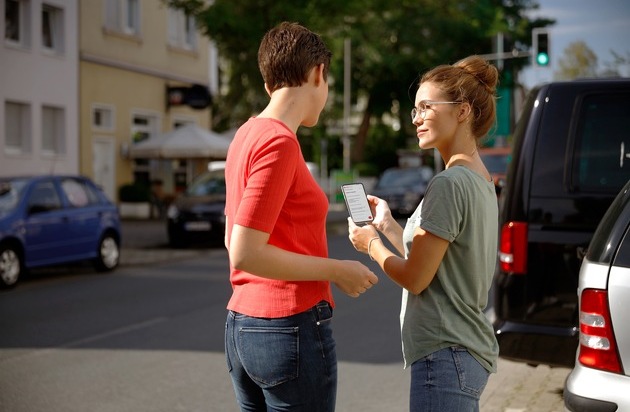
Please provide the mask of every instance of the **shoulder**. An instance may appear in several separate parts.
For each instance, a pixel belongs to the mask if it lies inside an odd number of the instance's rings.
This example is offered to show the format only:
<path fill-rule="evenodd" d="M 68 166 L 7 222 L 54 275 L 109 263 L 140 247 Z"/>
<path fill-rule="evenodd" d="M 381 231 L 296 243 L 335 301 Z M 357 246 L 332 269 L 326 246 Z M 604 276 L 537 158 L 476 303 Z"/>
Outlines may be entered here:
<path fill-rule="evenodd" d="M 492 181 L 487 181 L 480 175 L 474 171 L 464 166 L 453 166 L 437 174 L 430 183 L 430 185 L 443 188 L 449 187 L 453 188 L 458 187 L 462 190 L 474 190 L 485 186 L 489 187 L 494 185 Z"/>
<path fill-rule="evenodd" d="M 299 153 L 301 151 L 297 136 L 283 123 L 275 119 L 267 118 L 250 118 L 238 131 L 232 143 L 238 145 L 249 147 L 252 152 L 261 154 L 265 154 L 276 151 L 284 153 L 289 156 Z"/>
<path fill-rule="evenodd" d="M 479 175 L 473 171 L 463 166 L 455 166 L 438 173 L 430 182 L 425 193 L 425 197 L 431 202 L 439 202 L 443 200 L 464 205 L 469 202 L 474 201 L 487 192 L 492 195 L 492 199 L 496 200 L 495 190 L 492 182 L 487 182 Z"/>
<path fill-rule="evenodd" d="M 464 178 L 461 171 L 455 170 L 460 168 L 450 168 L 442 171 L 433 177 L 429 183 L 427 189 L 427 194 L 439 192 L 437 193 L 447 192 L 451 193 L 455 190 L 457 190 L 457 187 L 461 185 Z"/>

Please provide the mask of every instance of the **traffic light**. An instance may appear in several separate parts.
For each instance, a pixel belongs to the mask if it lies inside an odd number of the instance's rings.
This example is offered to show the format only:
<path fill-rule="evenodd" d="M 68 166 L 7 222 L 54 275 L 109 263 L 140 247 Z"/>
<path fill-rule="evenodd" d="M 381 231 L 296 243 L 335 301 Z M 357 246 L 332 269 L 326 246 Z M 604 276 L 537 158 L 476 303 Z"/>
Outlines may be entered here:
<path fill-rule="evenodd" d="M 532 30 L 532 35 L 533 57 L 534 61 L 537 66 L 548 66 L 550 62 L 549 43 L 549 34 L 546 28 L 537 28 Z"/>

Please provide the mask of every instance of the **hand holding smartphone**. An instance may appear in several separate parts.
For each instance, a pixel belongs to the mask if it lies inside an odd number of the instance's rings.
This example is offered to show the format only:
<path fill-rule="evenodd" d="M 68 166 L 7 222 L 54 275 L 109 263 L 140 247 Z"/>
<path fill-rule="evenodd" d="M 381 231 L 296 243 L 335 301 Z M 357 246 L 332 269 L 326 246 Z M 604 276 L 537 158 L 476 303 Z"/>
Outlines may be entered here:
<path fill-rule="evenodd" d="M 371 223 L 373 219 L 372 213 L 363 184 L 361 183 L 351 183 L 349 184 L 345 184 L 340 187 L 348 210 L 351 218 L 355 224 L 360 226 Z"/>

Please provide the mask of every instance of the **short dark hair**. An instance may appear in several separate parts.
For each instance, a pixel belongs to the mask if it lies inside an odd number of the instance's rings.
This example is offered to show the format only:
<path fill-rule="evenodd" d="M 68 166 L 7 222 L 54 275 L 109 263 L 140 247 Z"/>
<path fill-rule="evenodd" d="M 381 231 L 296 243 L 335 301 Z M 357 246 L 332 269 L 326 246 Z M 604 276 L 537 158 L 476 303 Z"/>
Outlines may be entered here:
<path fill-rule="evenodd" d="M 319 36 L 297 23 L 283 22 L 267 32 L 261 42 L 258 53 L 258 62 L 260 71 L 264 80 L 271 92 L 283 87 L 298 87 L 307 81 L 309 71 L 320 64 L 324 64 L 324 79 L 327 79 L 332 54 Z"/>

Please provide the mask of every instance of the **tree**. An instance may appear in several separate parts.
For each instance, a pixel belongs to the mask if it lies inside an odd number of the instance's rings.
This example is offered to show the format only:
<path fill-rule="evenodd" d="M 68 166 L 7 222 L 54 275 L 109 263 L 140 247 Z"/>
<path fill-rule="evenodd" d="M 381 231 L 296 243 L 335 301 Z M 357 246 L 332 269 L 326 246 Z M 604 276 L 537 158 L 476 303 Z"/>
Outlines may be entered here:
<path fill-rule="evenodd" d="M 610 50 L 613 59 L 612 63 L 608 61 L 604 62 L 604 70 L 600 74 L 600 76 L 605 77 L 615 77 L 628 76 L 628 73 L 630 73 L 630 52 L 626 52 L 626 56 L 619 54 L 613 50 Z"/>
<path fill-rule="evenodd" d="M 472 1 L 450 0 L 401 0 L 394 2 L 387 0 L 298 0 L 252 1 L 215 0 L 209 5 L 203 0 L 163 0 L 170 6 L 182 9 L 195 16 L 204 33 L 216 42 L 220 55 L 228 64 L 228 93 L 213 100 L 214 126 L 219 129 L 234 126 L 264 107 L 268 101 L 257 66 L 257 51 L 260 40 L 268 29 L 283 20 L 296 21 L 321 34 L 333 52 L 331 67 L 331 106 L 323 113 L 318 127 L 301 132 L 303 151 L 317 161 L 320 139 L 328 139 L 330 149 L 339 147 L 339 132 L 343 114 L 343 44 L 346 37 L 352 40 L 352 100 L 356 113 L 352 114 L 358 126 L 353 138 L 353 162 L 377 162 L 383 159 L 395 159 L 395 149 L 416 144 L 409 114 L 412 107 L 419 74 L 439 64 L 451 63 L 471 54 L 485 54 L 492 51 L 492 38 L 500 31 L 506 33 L 515 48 L 529 46 L 532 27 L 550 24 L 550 20 L 529 20 L 523 16 L 525 11 L 538 6 L 531 0 L 486 0 Z M 382 142 L 385 137 L 391 145 L 375 145 L 393 152 L 393 156 L 375 154 L 373 140 Z M 526 61 L 509 63 L 509 70 L 518 70 Z M 339 162 L 332 155 L 328 166 L 338 168 Z M 312 144 L 312 148 L 304 148 L 304 140 Z"/>
<path fill-rule="evenodd" d="M 595 77 L 597 74 L 597 57 L 593 51 L 582 41 L 577 41 L 570 44 L 566 47 L 558 63 L 559 69 L 554 73 L 557 80 L 570 80 L 582 77 Z"/>

